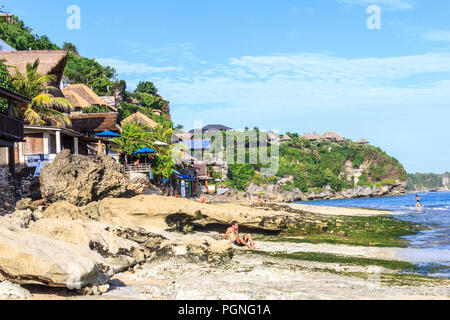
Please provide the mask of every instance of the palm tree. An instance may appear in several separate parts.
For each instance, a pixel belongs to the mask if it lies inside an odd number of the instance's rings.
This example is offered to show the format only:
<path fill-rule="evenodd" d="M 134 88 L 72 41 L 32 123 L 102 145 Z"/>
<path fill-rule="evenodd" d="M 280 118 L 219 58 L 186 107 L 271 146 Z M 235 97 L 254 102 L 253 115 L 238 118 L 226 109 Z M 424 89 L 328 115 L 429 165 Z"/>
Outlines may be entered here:
<path fill-rule="evenodd" d="M 23 119 L 27 121 L 32 125 L 39 126 L 50 124 L 59 127 L 63 125 L 70 125 L 71 122 L 68 116 L 63 113 L 71 111 L 74 107 L 67 99 L 59 97 L 54 97 L 48 90 L 57 90 L 57 88 L 48 84 L 57 80 L 56 76 L 52 75 L 43 75 L 38 72 L 39 62 L 38 58 L 33 64 L 27 62 L 25 75 L 20 72 L 17 66 L 7 66 L 14 68 L 15 72 L 12 77 L 14 86 L 17 92 L 32 99 L 31 103 L 23 105 L 19 105 L 18 109 Z"/>
<path fill-rule="evenodd" d="M 173 129 L 171 128 L 166 129 L 162 124 L 158 123 L 157 127 L 153 130 L 153 136 L 155 140 L 156 140 L 170 144 L 172 135 L 173 133 Z"/>

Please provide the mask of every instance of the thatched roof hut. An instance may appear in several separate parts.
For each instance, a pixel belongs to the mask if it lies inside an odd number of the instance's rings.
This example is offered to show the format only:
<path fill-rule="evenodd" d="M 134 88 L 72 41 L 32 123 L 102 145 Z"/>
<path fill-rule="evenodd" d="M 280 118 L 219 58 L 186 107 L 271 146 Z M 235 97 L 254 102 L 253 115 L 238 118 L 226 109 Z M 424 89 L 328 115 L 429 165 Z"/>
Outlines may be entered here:
<path fill-rule="evenodd" d="M 113 111 L 117 112 L 117 108 L 114 107 L 108 104 L 103 100 L 92 90 L 84 84 L 72 84 L 62 90 L 62 92 L 66 98 L 71 102 L 77 107 L 82 108 L 86 108 L 94 105 L 101 106 L 107 106 Z"/>
<path fill-rule="evenodd" d="M 114 112 L 108 113 L 100 113 L 78 114 L 71 114 L 70 117 L 72 124 L 72 129 L 82 133 L 88 136 L 90 136 L 95 133 L 109 130 L 110 131 L 119 131 L 120 129 L 118 122 L 118 113 Z"/>
<path fill-rule="evenodd" d="M 142 113 L 138 111 L 137 112 L 131 115 L 125 119 L 121 122 L 121 126 L 122 126 L 127 123 L 132 122 L 137 122 L 148 127 L 152 129 L 154 129 L 156 128 L 158 124 L 153 120 L 147 116 Z"/>
<path fill-rule="evenodd" d="M 305 139 L 311 141 L 317 141 L 321 140 L 321 136 L 317 133 L 316 132 L 312 133 L 307 133 L 301 136 Z"/>
<path fill-rule="evenodd" d="M 335 132 L 329 131 L 331 132 L 325 132 L 322 136 L 323 139 L 328 140 L 339 142 L 343 142 L 345 140 L 342 136 Z"/>
<path fill-rule="evenodd" d="M 67 60 L 67 51 L 63 50 L 29 50 L 25 51 L 0 51 L 0 58 L 5 60 L 5 65 L 16 65 L 22 74 L 26 74 L 26 67 L 27 63 L 33 64 L 38 58 L 40 62 L 38 72 L 45 75 L 55 75 L 57 78 L 56 83 L 58 87 L 63 75 L 63 73 Z M 10 73 L 12 76 L 15 72 L 13 68 L 9 68 Z"/>
<path fill-rule="evenodd" d="M 280 141 L 283 142 L 288 142 L 292 141 L 292 138 L 286 134 L 282 136 Z"/>

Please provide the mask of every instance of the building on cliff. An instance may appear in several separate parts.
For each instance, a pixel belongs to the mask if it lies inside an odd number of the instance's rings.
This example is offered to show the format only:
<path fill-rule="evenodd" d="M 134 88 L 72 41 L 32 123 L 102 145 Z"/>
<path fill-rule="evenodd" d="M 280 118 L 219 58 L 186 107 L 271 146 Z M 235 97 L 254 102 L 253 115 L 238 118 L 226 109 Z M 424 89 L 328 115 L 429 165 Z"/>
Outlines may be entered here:
<path fill-rule="evenodd" d="M 358 141 L 356 141 L 357 144 L 366 145 L 368 145 L 370 142 L 367 140 L 363 138 L 364 139 L 362 139 Z"/>
<path fill-rule="evenodd" d="M 37 71 L 41 74 L 46 75 L 52 75 L 57 79 L 48 84 L 48 85 L 56 88 L 49 90 L 52 95 L 56 97 L 64 97 L 60 89 L 61 82 L 63 78 L 63 72 L 65 68 L 67 60 L 67 51 L 63 50 L 28 50 L 26 51 L 0 51 L 0 60 L 5 60 L 4 64 L 16 66 L 23 75 L 25 75 L 27 64 L 34 64 L 36 60 L 39 60 L 39 66 Z M 10 75 L 13 76 L 15 72 L 15 68 L 8 68 Z"/>
<path fill-rule="evenodd" d="M 153 129 L 157 128 L 158 124 L 153 120 L 139 111 L 136 112 L 123 120 L 122 120 L 121 124 L 122 128 L 125 124 L 133 122 L 138 123 L 151 129 Z"/>
<path fill-rule="evenodd" d="M 85 109 L 93 106 L 104 107 L 108 108 L 110 111 L 117 112 L 117 108 L 107 103 L 103 100 L 92 90 L 87 86 L 83 84 L 72 84 L 61 90 L 65 98 L 74 104 L 75 108 L 75 112 L 81 112 Z"/>
<path fill-rule="evenodd" d="M 302 135 L 303 138 L 309 141 L 320 141 L 322 137 L 318 133 L 314 132 L 315 133 L 306 133 Z"/>
<path fill-rule="evenodd" d="M 328 132 L 324 132 L 326 133 L 322 134 L 321 138 L 324 140 L 336 142 L 338 143 L 343 142 L 345 141 L 344 137 L 343 137 L 339 134 L 335 132 L 330 131 Z"/>

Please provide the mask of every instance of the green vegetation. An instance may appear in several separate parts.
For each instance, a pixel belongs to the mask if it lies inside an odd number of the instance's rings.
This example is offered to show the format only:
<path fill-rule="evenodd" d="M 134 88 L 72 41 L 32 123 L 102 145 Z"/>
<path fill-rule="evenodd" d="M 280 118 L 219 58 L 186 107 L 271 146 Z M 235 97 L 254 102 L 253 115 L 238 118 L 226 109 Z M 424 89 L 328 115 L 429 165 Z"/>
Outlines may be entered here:
<path fill-rule="evenodd" d="M 406 172 L 398 160 L 388 155 L 379 148 L 355 143 L 349 140 L 342 143 L 336 143 L 328 141 L 314 142 L 308 141 L 296 134 L 291 134 L 292 141 L 280 145 L 279 156 L 279 169 L 276 177 L 289 176 L 294 176 L 294 181 L 282 185 L 283 190 L 289 191 L 296 187 L 303 192 L 321 192 L 325 186 L 329 186 L 334 192 L 359 186 L 374 186 L 395 185 L 397 180 L 406 181 Z M 273 183 L 277 180 L 273 177 L 263 177 L 260 173 L 262 166 L 258 155 L 257 164 L 234 164 L 230 166 L 230 173 L 228 185 L 242 191 L 251 183 L 262 184 Z M 361 168 L 364 163 L 364 169 L 357 185 L 352 177 L 347 177 L 343 171 L 347 161 L 351 162 L 351 169 Z M 249 138 L 246 131 L 241 133 L 233 132 L 237 136 L 245 136 L 240 140 L 245 142 L 245 161 L 249 163 Z M 214 143 L 212 150 L 216 152 L 220 151 Z M 259 128 L 254 128 L 258 134 L 257 138 L 259 143 Z M 272 148 L 268 146 L 267 152 L 269 156 Z M 235 160 L 237 157 L 237 152 L 235 152 Z"/>
<path fill-rule="evenodd" d="M 406 179 L 406 172 L 398 160 L 388 155 L 379 148 L 368 146 L 360 145 L 350 141 L 342 143 L 325 142 L 311 142 L 299 137 L 293 137 L 293 141 L 280 146 L 280 167 L 278 175 L 294 175 L 294 182 L 290 187 L 296 187 L 303 192 L 307 192 L 313 188 L 322 188 L 328 184 L 333 191 L 339 191 L 343 189 L 355 187 L 354 181 L 346 177 L 341 171 L 347 161 L 351 161 L 353 168 L 358 168 L 364 163 L 368 164 L 368 168 L 363 172 L 357 185 L 370 186 L 376 185 L 379 186 L 388 184 L 393 185 L 397 179 L 403 181 Z"/>
<path fill-rule="evenodd" d="M 277 236 L 266 236 L 266 240 L 277 242 L 296 242 L 323 243 L 342 244 L 364 246 L 393 247 L 405 247 L 408 243 L 401 237 L 413 234 L 424 228 L 411 222 L 397 220 L 393 217 L 383 216 L 359 217 L 355 216 L 341 216 L 339 217 L 324 217 L 319 223 L 301 222 L 289 226 L 286 232 Z"/>
<path fill-rule="evenodd" d="M 16 17 L 16 22 L 12 24 L 2 21 L 0 23 L 0 38 L 17 50 L 56 50 L 60 48 L 49 40 L 46 36 L 39 36 L 32 33 L 32 29 L 26 26 L 22 20 L 20 20 Z"/>
<path fill-rule="evenodd" d="M 429 189 L 438 189 L 443 187 L 443 176 L 450 176 L 450 173 L 441 174 L 429 173 L 417 173 L 413 174 L 407 174 L 407 190 L 410 191 L 424 189 L 422 188 Z"/>
<path fill-rule="evenodd" d="M 145 126 L 132 122 L 130 122 L 123 125 L 122 130 L 121 137 L 112 139 L 117 143 L 119 148 L 119 152 L 126 155 L 131 156 L 136 151 L 142 148 L 147 147 L 155 149 L 154 139 L 152 138 L 151 129 Z M 151 158 L 154 156 L 150 156 Z"/>
<path fill-rule="evenodd" d="M 93 89 L 94 92 L 100 96 L 115 94 L 122 96 L 124 98 L 119 109 L 119 115 L 122 120 L 137 111 L 140 111 L 162 125 L 165 130 L 172 129 L 173 125 L 170 116 L 169 102 L 165 100 L 157 93 L 157 89 L 153 83 L 149 81 L 141 81 L 134 92 L 126 91 L 126 82 L 123 80 L 117 80 L 116 70 L 109 66 L 103 66 L 94 59 L 90 59 L 82 56 L 74 44 L 65 41 L 61 47 L 53 43 L 45 36 L 39 36 L 33 33 L 31 29 L 25 25 L 23 21 L 16 17 L 16 23 L 9 23 L 5 21 L 0 21 L 0 38 L 16 49 L 19 50 L 68 50 L 66 67 L 63 73 L 74 83 L 82 83 Z M 12 83 L 4 66 L 0 66 L 0 85 L 7 87 Z M 84 113 L 105 112 L 111 112 L 103 107 L 95 106 L 83 110 Z M 0 101 L 0 111 L 4 112 L 7 107 L 4 101 Z M 19 92 L 32 98 L 36 95 L 29 96 L 27 92 L 19 88 Z M 57 108 L 62 109 L 66 107 L 60 100 Z M 155 109 L 160 111 L 160 115 L 153 113 Z M 51 117 L 56 117 L 56 114 L 52 114 Z"/>
<path fill-rule="evenodd" d="M 58 97 L 54 97 L 49 91 L 57 89 L 47 84 L 55 81 L 55 75 L 43 75 L 38 72 L 39 60 L 37 60 L 32 64 L 28 63 L 26 66 L 26 72 L 24 76 L 15 65 L 15 72 L 12 83 L 16 92 L 24 96 L 32 99 L 30 104 L 21 104 L 16 107 L 16 113 L 19 113 L 21 117 L 27 121 L 32 125 L 40 126 L 50 124 L 58 127 L 64 124 L 69 124 L 70 120 L 64 112 L 71 110 L 72 106 L 69 101 L 64 98 Z"/>
<path fill-rule="evenodd" d="M 383 272 L 379 274 L 364 272 L 341 270 L 325 266 L 309 267 L 299 265 L 294 267 L 306 271 L 321 272 L 325 272 L 338 275 L 359 278 L 367 280 L 373 279 L 375 281 L 380 281 L 380 284 L 391 286 L 418 286 L 426 284 L 430 284 L 445 285 L 450 283 L 449 279 L 441 277 L 433 277 L 415 273 L 423 268 L 415 264 L 401 261 L 366 258 L 339 255 L 327 253 L 299 252 L 289 254 L 281 252 L 245 251 L 240 254 L 260 255 L 276 259 L 286 259 L 302 261 L 311 261 L 323 263 L 332 263 L 347 266 L 377 266 L 392 270 L 394 272 Z M 272 265 L 275 263 L 268 261 L 263 261 L 264 264 Z"/>
<path fill-rule="evenodd" d="M 121 103 L 119 113 L 121 119 L 125 119 L 132 114 L 138 112 L 138 111 L 151 118 L 156 122 L 162 124 L 164 128 L 173 128 L 173 124 L 170 117 L 169 101 L 165 100 L 159 95 L 157 93 L 157 89 L 151 81 L 144 81 L 139 83 L 134 92 L 125 91 L 124 98 Z M 160 111 L 161 114 L 155 114 L 154 110 Z"/>
<path fill-rule="evenodd" d="M 408 262 L 392 260 L 387 260 L 340 255 L 330 253 L 310 252 L 297 252 L 293 253 L 275 252 L 255 251 L 256 254 L 266 255 L 277 258 L 289 259 L 307 261 L 313 261 L 327 263 L 332 263 L 352 265 L 363 266 L 379 266 L 388 269 L 406 272 L 415 272 L 418 268 L 416 265 Z"/>
<path fill-rule="evenodd" d="M 120 85 L 116 80 L 117 75 L 115 69 L 109 66 L 103 66 L 93 59 L 89 59 L 81 56 L 75 51 L 69 51 L 67 61 L 66 67 L 63 74 L 76 83 L 82 83 L 93 89 L 94 92 L 100 96 L 111 95 L 116 87 Z"/>
<path fill-rule="evenodd" d="M 66 76 L 76 83 L 83 83 L 92 88 L 99 95 L 107 95 L 108 89 L 112 90 L 119 84 L 115 81 L 116 73 L 114 69 L 108 66 L 104 67 L 94 60 L 83 57 L 79 55 L 75 46 L 70 43 L 64 43 L 62 48 L 52 42 L 45 36 L 40 36 L 32 33 L 32 29 L 26 26 L 23 21 L 16 17 L 16 22 L 12 24 L 4 21 L 0 21 L 0 38 L 2 39 L 17 50 L 59 50 L 63 49 L 69 51 L 67 63 L 64 73 Z"/>
<path fill-rule="evenodd" d="M 15 89 L 12 83 L 12 78 L 11 78 L 5 65 L 0 61 L 0 87 L 2 87 L 6 89 L 11 91 L 15 91 Z M 6 99 L 0 98 L 0 113 L 6 113 L 8 108 L 8 104 Z"/>
<path fill-rule="evenodd" d="M 164 129 L 161 124 L 154 130 L 135 122 L 125 123 L 122 129 L 121 137 L 113 139 L 118 146 L 118 151 L 126 157 L 126 161 L 130 156 L 141 158 L 145 157 L 152 165 L 153 172 L 156 176 L 168 178 L 172 175 L 175 164 L 171 156 L 171 149 L 167 146 L 159 146 L 155 145 L 155 141 L 167 142 L 170 138 L 172 133 L 172 129 Z M 157 151 L 157 153 L 146 155 L 133 155 L 134 152 L 144 147 L 148 147 Z"/>

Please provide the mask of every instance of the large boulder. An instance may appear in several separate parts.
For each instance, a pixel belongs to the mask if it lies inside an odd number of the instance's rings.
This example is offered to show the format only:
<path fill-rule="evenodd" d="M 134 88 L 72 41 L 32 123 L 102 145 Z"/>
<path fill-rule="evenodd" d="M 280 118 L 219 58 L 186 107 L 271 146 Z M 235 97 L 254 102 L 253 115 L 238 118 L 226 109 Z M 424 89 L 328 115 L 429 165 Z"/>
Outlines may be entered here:
<path fill-rule="evenodd" d="M 144 261 L 144 250 L 138 243 L 121 237 L 107 230 L 109 226 L 93 221 L 86 222 L 59 218 L 61 219 L 42 219 L 33 224 L 29 231 L 45 237 L 74 244 L 82 247 L 86 250 L 91 250 L 98 254 L 92 256 L 95 262 L 104 273 L 110 276 Z"/>
<path fill-rule="evenodd" d="M 38 284 L 56 287 L 66 287 L 72 289 L 79 289 L 83 287 L 105 283 L 109 278 L 101 272 L 95 261 L 94 252 L 75 244 L 48 238 L 28 231 L 10 226 L 6 227 L 2 225 L 0 227 L 0 274 L 5 278 L 13 282 L 21 284 Z"/>
<path fill-rule="evenodd" d="M 164 231 L 171 230 L 184 231 L 183 227 L 187 225 L 194 225 L 201 227 L 222 225 L 221 230 L 225 231 L 225 227 L 235 220 L 239 222 L 242 226 L 263 231 L 274 231 L 279 232 L 285 230 L 288 224 L 293 224 L 300 220 L 306 221 L 308 213 L 293 209 L 286 206 L 280 206 L 268 207 L 234 203 L 219 203 L 213 204 L 201 203 L 186 199 L 153 195 L 140 195 L 132 198 L 110 198 L 94 202 L 82 207 L 77 208 L 61 202 L 50 205 L 44 212 L 44 216 L 60 216 L 83 217 L 96 220 L 105 224 L 136 230 L 142 228 L 149 232 L 159 233 L 169 237 Z"/>
<path fill-rule="evenodd" d="M 40 174 L 41 192 L 44 199 L 49 202 L 54 202 L 62 200 L 78 206 L 86 205 L 90 202 L 99 200 L 109 197 L 119 197 L 128 193 L 128 181 L 124 173 L 123 167 L 120 165 L 111 157 L 103 155 L 95 156 L 86 156 L 75 154 L 71 154 L 69 150 L 64 150 L 59 153 L 53 162 L 47 165 L 42 169 Z"/>

